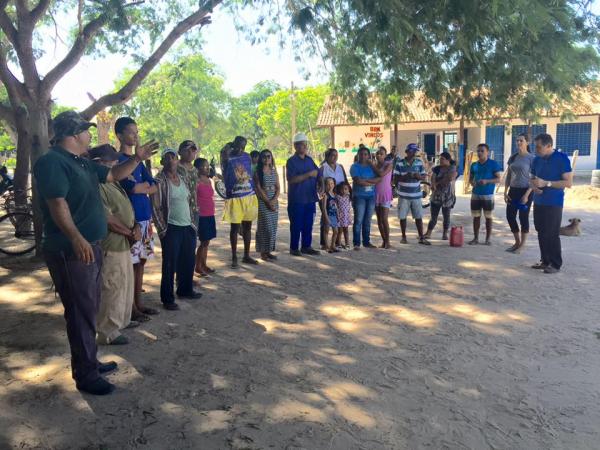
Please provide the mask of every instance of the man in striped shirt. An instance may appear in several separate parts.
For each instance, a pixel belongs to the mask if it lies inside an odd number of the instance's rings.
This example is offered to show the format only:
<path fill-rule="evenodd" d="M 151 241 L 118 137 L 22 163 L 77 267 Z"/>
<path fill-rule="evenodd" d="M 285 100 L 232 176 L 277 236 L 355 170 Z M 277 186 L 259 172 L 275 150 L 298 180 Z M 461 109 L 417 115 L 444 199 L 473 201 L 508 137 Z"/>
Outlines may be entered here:
<path fill-rule="evenodd" d="M 420 150 L 417 144 L 411 143 L 406 148 L 406 157 L 402 159 L 396 158 L 394 165 L 393 178 L 393 182 L 396 187 L 399 194 L 398 215 L 400 222 L 402 234 L 401 244 L 407 244 L 406 234 L 407 218 L 409 210 L 410 210 L 415 221 L 419 236 L 419 243 L 423 245 L 431 245 L 424 236 L 423 230 L 422 209 L 422 199 L 421 182 L 427 178 L 426 170 L 421 159 L 416 158 L 416 153 Z"/>

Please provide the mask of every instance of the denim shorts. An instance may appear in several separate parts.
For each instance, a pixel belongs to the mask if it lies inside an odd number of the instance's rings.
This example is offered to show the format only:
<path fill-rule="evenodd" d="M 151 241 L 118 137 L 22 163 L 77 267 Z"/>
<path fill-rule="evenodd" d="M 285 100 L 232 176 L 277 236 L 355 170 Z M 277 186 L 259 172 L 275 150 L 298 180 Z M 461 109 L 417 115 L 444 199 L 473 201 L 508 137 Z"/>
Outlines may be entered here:
<path fill-rule="evenodd" d="M 422 198 L 409 199 L 400 197 L 398 201 L 398 218 L 401 220 L 406 220 L 409 212 L 409 210 L 412 214 L 413 220 L 422 219 L 423 214 L 422 207 Z"/>

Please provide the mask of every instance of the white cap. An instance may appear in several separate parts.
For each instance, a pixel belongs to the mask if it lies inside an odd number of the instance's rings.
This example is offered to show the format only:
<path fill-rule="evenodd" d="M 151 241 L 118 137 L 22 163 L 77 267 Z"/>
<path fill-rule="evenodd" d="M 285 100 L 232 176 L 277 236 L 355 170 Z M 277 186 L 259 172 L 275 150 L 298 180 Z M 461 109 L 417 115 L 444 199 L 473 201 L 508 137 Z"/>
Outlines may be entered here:
<path fill-rule="evenodd" d="M 174 149 L 170 148 L 166 147 L 168 148 L 164 148 L 161 153 L 161 157 L 164 157 L 165 155 L 170 153 L 175 155 L 176 156 L 177 156 L 177 152 Z"/>
<path fill-rule="evenodd" d="M 306 134 L 302 133 L 298 133 L 294 136 L 293 141 L 293 143 L 306 142 L 308 142 L 308 138 Z"/>

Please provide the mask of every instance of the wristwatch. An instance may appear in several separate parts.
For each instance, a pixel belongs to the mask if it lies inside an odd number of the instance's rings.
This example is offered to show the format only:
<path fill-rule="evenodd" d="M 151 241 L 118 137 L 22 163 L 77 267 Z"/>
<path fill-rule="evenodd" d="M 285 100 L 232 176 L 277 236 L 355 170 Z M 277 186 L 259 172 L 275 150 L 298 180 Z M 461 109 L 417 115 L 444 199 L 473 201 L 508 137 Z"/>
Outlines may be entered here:
<path fill-rule="evenodd" d="M 546 187 L 550 187 L 552 186 L 552 182 L 551 181 L 547 181 L 546 183 Z"/>

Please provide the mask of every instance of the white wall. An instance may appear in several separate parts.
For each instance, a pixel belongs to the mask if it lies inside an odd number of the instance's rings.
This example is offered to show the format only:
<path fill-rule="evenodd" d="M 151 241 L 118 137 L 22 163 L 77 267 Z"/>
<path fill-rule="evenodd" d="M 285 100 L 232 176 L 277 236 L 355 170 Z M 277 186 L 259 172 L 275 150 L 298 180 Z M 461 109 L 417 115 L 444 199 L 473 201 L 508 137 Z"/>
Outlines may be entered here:
<path fill-rule="evenodd" d="M 596 169 L 596 163 L 598 152 L 598 116 L 580 116 L 570 120 L 562 121 L 558 118 L 542 118 L 540 124 L 546 124 L 546 132 L 552 136 L 556 145 L 557 133 L 557 125 L 560 123 L 580 123 L 591 122 L 591 147 L 589 156 L 579 156 L 577 160 L 576 167 L 576 171 L 584 171 Z M 512 134 L 512 125 L 525 125 L 526 123 L 520 120 L 511 120 L 505 128 L 504 153 L 504 158 L 505 168 L 509 157 L 511 156 Z"/>
<path fill-rule="evenodd" d="M 449 124 L 445 122 L 418 122 L 420 123 L 398 124 L 398 146 L 401 151 L 410 142 L 421 142 L 419 134 L 435 132 L 442 143 L 443 131 L 458 131 L 458 124 Z M 578 156 L 576 171 L 585 171 L 595 169 L 598 152 L 599 131 L 598 126 L 598 115 L 582 116 L 564 122 L 569 123 L 577 123 L 590 122 L 592 131 L 591 142 L 590 156 Z M 345 148 L 346 141 L 350 144 L 349 148 L 357 147 L 361 143 L 371 147 L 374 142 L 374 138 L 367 138 L 364 134 L 370 132 L 371 126 L 344 126 L 335 128 L 335 148 Z M 477 144 L 485 141 L 485 123 L 467 122 L 464 127 L 468 129 L 468 150 L 474 150 Z M 512 125 L 525 125 L 522 120 L 510 120 L 505 122 L 505 136 L 504 159 L 505 166 L 511 154 L 512 130 Z M 393 128 L 377 125 L 383 134 L 380 145 L 384 145 L 389 150 L 393 141 Z M 558 118 L 542 118 L 541 123 L 546 124 L 548 133 L 556 140 L 557 125 L 562 121 Z M 342 161 L 348 160 L 351 165 L 354 154 L 345 154 Z"/>

